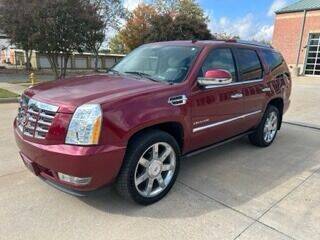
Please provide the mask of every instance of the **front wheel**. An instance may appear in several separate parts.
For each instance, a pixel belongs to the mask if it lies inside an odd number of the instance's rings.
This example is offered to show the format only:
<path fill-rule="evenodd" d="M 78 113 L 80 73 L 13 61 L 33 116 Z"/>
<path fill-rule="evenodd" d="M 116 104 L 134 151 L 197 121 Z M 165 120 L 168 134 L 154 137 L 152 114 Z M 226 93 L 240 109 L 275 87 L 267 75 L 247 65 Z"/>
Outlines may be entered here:
<path fill-rule="evenodd" d="M 255 145 L 257 146 L 264 147 L 271 145 L 275 138 L 276 137 L 280 121 L 280 114 L 278 109 L 274 106 L 270 105 L 267 109 L 265 113 L 261 122 L 255 132 L 249 135 L 250 142 Z"/>
<path fill-rule="evenodd" d="M 131 141 L 126 154 L 122 168 L 120 171 L 116 185 L 118 192 L 126 198 L 131 199 L 140 204 L 146 205 L 151 204 L 161 199 L 169 192 L 175 181 L 179 170 L 180 156 L 180 149 L 175 139 L 170 135 L 165 132 L 154 130 L 140 135 L 136 137 Z"/>

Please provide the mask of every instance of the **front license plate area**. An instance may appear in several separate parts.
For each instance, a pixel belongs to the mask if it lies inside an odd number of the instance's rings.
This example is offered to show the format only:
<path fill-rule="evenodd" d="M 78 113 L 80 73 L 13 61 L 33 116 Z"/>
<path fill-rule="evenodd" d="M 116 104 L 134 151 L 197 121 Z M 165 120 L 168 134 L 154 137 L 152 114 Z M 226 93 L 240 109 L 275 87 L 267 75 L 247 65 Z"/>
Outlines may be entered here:
<path fill-rule="evenodd" d="M 25 165 L 31 172 L 37 176 L 38 176 L 40 172 L 38 167 L 37 167 L 35 163 L 28 159 L 24 156 L 22 156 L 22 159 Z"/>

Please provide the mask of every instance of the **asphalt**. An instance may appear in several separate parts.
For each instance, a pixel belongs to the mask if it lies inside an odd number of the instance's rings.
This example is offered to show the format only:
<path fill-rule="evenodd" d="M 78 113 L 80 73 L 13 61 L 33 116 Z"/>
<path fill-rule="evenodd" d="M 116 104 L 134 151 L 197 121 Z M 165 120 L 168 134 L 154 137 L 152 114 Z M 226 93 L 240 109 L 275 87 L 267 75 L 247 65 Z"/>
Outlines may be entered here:
<path fill-rule="evenodd" d="M 181 171 L 176 184 L 166 198 L 151 206 L 143 207 L 123 200 L 117 195 L 112 187 L 101 190 L 87 197 L 79 198 L 65 194 L 51 187 L 30 173 L 24 166 L 19 157 L 18 150 L 14 142 L 12 131 L 12 121 L 16 114 L 17 104 L 0 104 L 0 220 L 0 236 L 4 239 L 151 239 L 250 239 L 254 240 L 273 239 L 320 239 L 320 130 L 294 125 L 284 124 L 273 145 L 268 148 L 258 148 L 253 146 L 244 138 L 193 157 L 184 160 L 181 165 Z"/>

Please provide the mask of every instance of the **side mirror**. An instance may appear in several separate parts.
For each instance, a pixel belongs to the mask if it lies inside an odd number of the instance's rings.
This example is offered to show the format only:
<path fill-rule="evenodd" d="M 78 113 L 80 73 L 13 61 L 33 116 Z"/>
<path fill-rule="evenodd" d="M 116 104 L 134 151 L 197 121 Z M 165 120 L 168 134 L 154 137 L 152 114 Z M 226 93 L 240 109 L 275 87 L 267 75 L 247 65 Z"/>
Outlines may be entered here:
<path fill-rule="evenodd" d="M 206 72 L 204 77 L 199 77 L 197 80 L 198 84 L 206 88 L 210 88 L 210 86 L 225 85 L 232 83 L 232 77 L 231 73 L 225 70 L 220 69 L 217 69 L 213 70 L 209 70 Z"/>

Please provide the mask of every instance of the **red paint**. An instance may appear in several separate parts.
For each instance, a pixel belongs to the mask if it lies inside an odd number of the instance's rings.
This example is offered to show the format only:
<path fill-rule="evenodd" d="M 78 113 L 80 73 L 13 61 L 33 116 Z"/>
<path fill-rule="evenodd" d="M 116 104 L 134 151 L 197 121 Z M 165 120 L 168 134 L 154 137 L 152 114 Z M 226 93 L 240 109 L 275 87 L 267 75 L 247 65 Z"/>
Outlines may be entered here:
<path fill-rule="evenodd" d="M 205 74 L 205 78 L 211 78 L 226 79 L 230 79 L 232 78 L 231 74 L 227 71 L 220 69 L 215 69 L 213 70 L 208 70 Z"/>
<path fill-rule="evenodd" d="M 138 131 L 160 124 L 173 122 L 181 125 L 183 130 L 183 142 L 182 153 L 185 154 L 191 151 L 225 139 L 254 128 L 258 125 L 267 106 L 270 101 L 277 98 L 282 99 L 284 104 L 284 111 L 288 109 L 291 90 L 291 80 L 288 74 L 288 69 L 285 63 L 271 73 L 260 53 L 259 47 L 230 42 L 216 41 L 198 41 L 194 43 L 190 41 L 178 41 L 174 42 L 154 43 L 155 44 L 170 44 L 198 46 L 203 48 L 190 70 L 185 81 L 179 84 L 171 85 L 144 80 L 133 77 L 102 74 L 55 81 L 38 85 L 25 91 L 26 95 L 43 102 L 59 106 L 59 109 L 45 140 L 34 139 L 21 134 L 14 123 L 16 141 L 21 151 L 23 157 L 39 167 L 41 176 L 51 179 L 63 185 L 68 185 L 59 181 L 56 174 L 60 172 L 79 177 L 93 177 L 90 185 L 84 187 L 68 186 L 80 190 L 92 190 L 114 181 L 122 164 L 128 141 Z M 245 83 L 209 89 L 204 89 L 197 84 L 197 77 L 201 66 L 210 51 L 220 47 L 228 48 L 246 47 L 257 51 L 264 67 L 263 81 L 252 83 Z M 99 103 L 103 111 L 103 125 L 99 145 L 95 146 L 75 146 L 64 144 L 66 134 L 71 117 L 76 108 L 85 103 Z M 194 128 L 225 120 L 261 109 L 261 113 L 199 132 L 193 132 Z M 186 95 L 188 100 L 185 105 L 173 106 L 167 102 L 169 98 L 178 95 Z M 210 71 L 210 75 L 222 77 L 228 76 L 225 71 Z M 237 100 L 231 98 L 232 94 L 242 93 L 244 97 Z M 271 92 L 262 92 L 262 88 L 270 87 Z"/>

